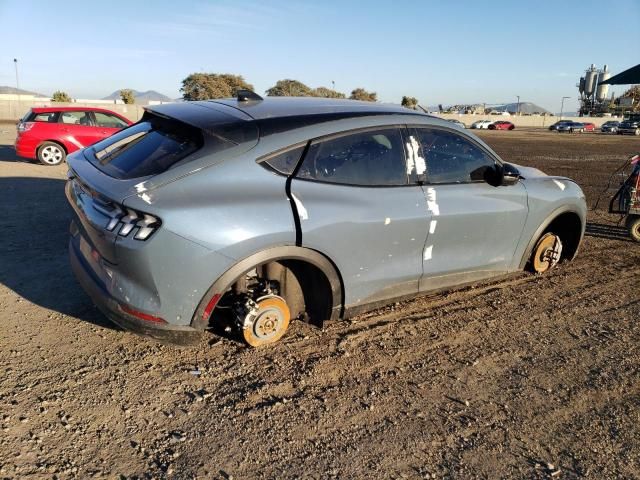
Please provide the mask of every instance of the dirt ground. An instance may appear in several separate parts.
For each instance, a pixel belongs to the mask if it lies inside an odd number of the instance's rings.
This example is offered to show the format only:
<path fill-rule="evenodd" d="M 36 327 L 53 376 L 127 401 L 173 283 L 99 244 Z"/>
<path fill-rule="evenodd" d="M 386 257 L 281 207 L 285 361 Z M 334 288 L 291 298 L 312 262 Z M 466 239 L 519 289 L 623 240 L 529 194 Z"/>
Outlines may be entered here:
<path fill-rule="evenodd" d="M 115 328 L 96 311 L 69 271 L 66 249 L 69 215 L 63 193 L 65 170 L 19 161 L 12 151 L 13 126 L 0 126 L 0 214 L 0 478 L 225 478 L 342 478 L 640 478 L 640 245 L 631 242 L 615 217 L 602 210 L 590 212 L 587 234 L 578 258 L 541 277 L 522 273 L 503 281 L 416 299 L 344 322 L 330 324 L 324 331 L 296 322 L 281 343 L 258 351 L 210 334 L 196 348 L 184 349 L 161 345 Z M 533 130 L 479 133 L 504 159 L 577 179 L 592 205 L 613 170 L 630 154 L 640 151 L 640 139 L 596 134 L 566 135 Z"/>

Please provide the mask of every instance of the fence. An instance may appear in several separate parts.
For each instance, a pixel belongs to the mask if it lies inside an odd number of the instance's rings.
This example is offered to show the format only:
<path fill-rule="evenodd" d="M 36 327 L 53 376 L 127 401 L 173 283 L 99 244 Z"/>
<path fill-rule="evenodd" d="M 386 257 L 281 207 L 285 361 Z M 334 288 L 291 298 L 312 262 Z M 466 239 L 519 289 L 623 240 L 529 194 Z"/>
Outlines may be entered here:
<path fill-rule="evenodd" d="M 130 105 L 111 103 L 112 104 L 98 103 L 53 103 L 48 100 L 44 101 L 31 98 L 23 100 L 0 100 L 0 122 L 7 122 L 16 123 L 31 107 L 45 107 L 53 105 L 58 106 L 89 107 L 105 108 L 116 112 L 135 122 L 140 119 L 144 111 L 142 105 Z M 486 119 L 493 121 L 506 120 L 513 122 L 518 127 L 536 127 L 545 128 L 559 120 L 559 116 L 512 116 L 469 114 L 440 114 L 439 116 L 445 119 L 457 119 L 469 126 L 475 121 Z M 563 119 L 593 123 L 598 127 L 603 123 L 611 119 L 611 117 L 563 117 Z"/>

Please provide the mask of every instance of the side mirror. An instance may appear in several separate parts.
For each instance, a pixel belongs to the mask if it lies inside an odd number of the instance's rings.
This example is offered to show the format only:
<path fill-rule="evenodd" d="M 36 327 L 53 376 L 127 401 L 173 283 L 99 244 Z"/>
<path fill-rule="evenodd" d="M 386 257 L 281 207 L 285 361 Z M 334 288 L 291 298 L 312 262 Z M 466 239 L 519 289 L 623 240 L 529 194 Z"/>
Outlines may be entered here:
<path fill-rule="evenodd" d="M 516 167 L 508 163 L 504 163 L 500 169 L 501 179 L 500 185 L 505 186 L 509 186 L 517 184 L 520 179 L 522 178 L 520 173 Z"/>

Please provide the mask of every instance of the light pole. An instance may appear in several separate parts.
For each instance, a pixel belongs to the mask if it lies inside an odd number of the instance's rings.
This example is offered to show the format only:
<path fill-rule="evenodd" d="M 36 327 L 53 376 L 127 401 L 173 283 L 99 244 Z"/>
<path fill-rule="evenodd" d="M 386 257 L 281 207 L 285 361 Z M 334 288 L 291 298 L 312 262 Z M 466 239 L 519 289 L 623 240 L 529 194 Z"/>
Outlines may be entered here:
<path fill-rule="evenodd" d="M 17 58 L 14 58 L 15 73 L 16 79 L 16 87 L 19 91 L 20 88 L 19 86 L 18 67 L 18 62 Z"/>
<path fill-rule="evenodd" d="M 517 106 L 516 115 L 520 116 L 519 115 L 520 98 L 520 97 L 521 96 L 517 96 Z"/>
<path fill-rule="evenodd" d="M 336 91 L 335 90 L 335 81 L 333 80 L 331 81 L 332 85 L 332 90 Z"/>
<path fill-rule="evenodd" d="M 561 98 L 561 105 L 560 120 L 562 120 L 563 112 L 563 107 L 564 101 L 565 99 L 569 99 L 571 97 L 565 96 Z"/>

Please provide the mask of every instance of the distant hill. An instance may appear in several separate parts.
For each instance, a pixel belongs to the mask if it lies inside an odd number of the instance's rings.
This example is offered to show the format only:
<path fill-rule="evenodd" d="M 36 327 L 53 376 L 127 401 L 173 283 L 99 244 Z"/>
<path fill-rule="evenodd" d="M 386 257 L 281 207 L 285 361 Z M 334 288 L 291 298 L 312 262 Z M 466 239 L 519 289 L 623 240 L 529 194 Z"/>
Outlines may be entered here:
<path fill-rule="evenodd" d="M 173 100 L 168 97 L 156 91 L 152 90 L 145 91 L 143 92 L 135 90 L 132 90 L 136 101 L 136 103 L 147 103 L 150 101 L 155 101 L 170 102 Z M 102 98 L 102 100 L 116 100 L 120 99 L 120 90 L 115 90 L 113 93 L 106 97 Z"/>
<path fill-rule="evenodd" d="M 0 94 L 11 94 L 28 95 L 32 95 L 38 97 L 50 98 L 48 96 L 35 92 L 33 92 L 8 86 L 0 86 Z"/>
<path fill-rule="evenodd" d="M 498 106 L 491 106 L 492 109 L 501 111 L 506 110 L 514 115 L 519 110 L 520 114 L 540 114 L 545 113 L 549 114 L 550 112 L 544 108 L 530 102 L 521 102 L 519 103 L 511 103 Z"/>

